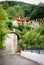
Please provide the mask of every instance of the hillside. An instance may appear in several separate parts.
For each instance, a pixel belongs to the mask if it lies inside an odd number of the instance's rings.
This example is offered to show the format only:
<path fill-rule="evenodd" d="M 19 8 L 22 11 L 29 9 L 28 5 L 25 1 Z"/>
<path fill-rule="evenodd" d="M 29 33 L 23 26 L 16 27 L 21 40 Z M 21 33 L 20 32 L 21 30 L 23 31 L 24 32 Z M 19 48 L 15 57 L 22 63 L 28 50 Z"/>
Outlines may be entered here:
<path fill-rule="evenodd" d="M 41 2 L 37 5 L 44 7 L 44 3 Z"/>
<path fill-rule="evenodd" d="M 4 2 L 0 2 L 0 4 L 4 5 L 3 6 L 3 9 L 5 9 L 9 18 L 10 19 L 18 17 L 24 18 L 25 17 L 30 19 L 34 19 L 37 20 L 35 19 L 39 20 L 41 20 L 39 19 L 44 17 L 44 5 L 43 7 L 44 4 L 40 3 L 38 5 L 30 4 L 22 2 L 10 1 L 2 1 Z M 39 15 L 39 16 L 38 17 L 38 15 Z"/>

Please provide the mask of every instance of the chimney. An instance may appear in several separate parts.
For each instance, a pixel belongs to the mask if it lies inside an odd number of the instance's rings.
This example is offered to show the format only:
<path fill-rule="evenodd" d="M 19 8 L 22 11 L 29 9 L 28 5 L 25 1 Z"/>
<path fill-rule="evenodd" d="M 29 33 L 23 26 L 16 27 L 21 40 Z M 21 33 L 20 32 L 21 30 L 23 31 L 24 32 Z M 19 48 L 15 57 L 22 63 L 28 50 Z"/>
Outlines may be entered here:
<path fill-rule="evenodd" d="M 20 16 L 19 19 L 20 21 Z"/>

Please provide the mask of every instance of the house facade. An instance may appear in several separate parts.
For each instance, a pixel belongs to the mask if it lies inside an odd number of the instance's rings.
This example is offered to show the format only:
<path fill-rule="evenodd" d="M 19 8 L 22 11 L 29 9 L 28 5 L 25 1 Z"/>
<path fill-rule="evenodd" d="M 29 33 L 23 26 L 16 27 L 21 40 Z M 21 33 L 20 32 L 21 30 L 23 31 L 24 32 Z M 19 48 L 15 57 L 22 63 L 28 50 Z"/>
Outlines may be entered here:
<path fill-rule="evenodd" d="M 13 21 L 12 22 L 14 26 L 18 26 L 19 24 L 22 25 L 26 25 L 26 19 L 22 18 L 15 18 L 11 20 Z"/>
<path fill-rule="evenodd" d="M 23 18 L 14 18 L 13 17 L 12 22 L 14 26 L 18 26 L 19 24 L 22 25 L 27 26 L 25 25 L 30 26 L 31 26 L 35 28 L 39 27 L 39 22 L 34 20 L 30 20 Z"/>

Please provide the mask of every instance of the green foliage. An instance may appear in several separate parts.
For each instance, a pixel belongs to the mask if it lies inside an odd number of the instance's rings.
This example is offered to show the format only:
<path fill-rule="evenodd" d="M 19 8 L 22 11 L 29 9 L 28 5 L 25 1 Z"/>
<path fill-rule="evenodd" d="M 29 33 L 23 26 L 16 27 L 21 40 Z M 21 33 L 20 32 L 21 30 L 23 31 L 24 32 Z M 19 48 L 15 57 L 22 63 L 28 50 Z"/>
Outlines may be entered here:
<path fill-rule="evenodd" d="M 20 53 L 23 45 L 23 40 L 21 39 L 19 40 L 18 41 L 18 50 Z"/>
<path fill-rule="evenodd" d="M 7 20 L 8 20 L 8 19 L 7 15 L 5 11 L 0 4 L 0 49 L 5 49 L 5 46 L 3 44 L 5 40 L 6 36 L 6 34 L 7 34 L 5 30 L 6 28 L 5 22 L 3 21 Z"/>
<path fill-rule="evenodd" d="M 1 5 L 0 6 L 0 20 L 8 20 L 7 14 L 5 10 L 3 9 Z"/>
<path fill-rule="evenodd" d="M 15 32 L 20 36 L 21 33 L 20 30 L 16 29 L 16 31 Z"/>
<path fill-rule="evenodd" d="M 33 27 L 26 25 L 28 26 L 24 26 L 24 29 L 27 30 L 29 30 Z"/>
<path fill-rule="evenodd" d="M 38 27 L 37 32 L 41 32 L 39 33 L 44 36 L 44 24 L 41 24 L 39 28 Z"/>
<path fill-rule="evenodd" d="M 44 42 L 42 34 L 41 36 L 40 33 L 39 33 L 34 30 L 31 30 L 29 31 L 25 34 L 24 33 L 23 40 L 23 44 L 27 44 L 27 47 L 30 48 L 30 47 L 33 48 L 44 48 L 44 46 L 42 46 Z"/>
<path fill-rule="evenodd" d="M 18 16 L 23 17 L 24 17 L 24 12 L 22 8 L 20 7 L 22 6 L 16 5 L 18 6 L 14 6 L 7 9 L 8 17 L 11 19 L 16 17 L 20 17 Z"/>
<path fill-rule="evenodd" d="M 30 19 L 35 19 L 40 20 L 43 16 L 44 18 L 44 6 L 35 5 L 33 4 L 29 4 L 21 2 L 11 1 L 7 1 L 5 2 L 6 1 L 0 3 L 2 4 L 4 9 L 7 11 L 9 19 L 10 18 L 11 19 L 16 17 L 20 17 L 18 16 L 23 17 L 28 17 Z M 38 15 L 39 15 L 39 16 L 38 17 Z"/>
<path fill-rule="evenodd" d="M 24 25 L 18 25 L 18 29 L 21 31 L 23 31 L 24 27 Z"/>
<path fill-rule="evenodd" d="M 29 26 L 19 25 L 17 27 L 15 26 L 14 28 L 19 30 L 23 32 L 24 30 L 28 30 L 27 31 L 31 29 L 33 27 Z"/>
<path fill-rule="evenodd" d="M 37 15 L 35 15 L 39 18 L 40 18 L 44 17 L 44 7 L 39 7 L 38 5 L 37 10 Z M 39 15 L 39 16 L 38 17 L 38 15 Z"/>
<path fill-rule="evenodd" d="M 24 11 L 22 7 L 23 6 L 18 5 L 14 6 L 14 7 L 16 11 L 16 17 L 24 17 Z"/>
<path fill-rule="evenodd" d="M 5 1 L 3 4 L 3 9 L 5 9 L 5 10 L 9 8 L 9 4 Z"/>
<path fill-rule="evenodd" d="M 25 27 L 22 32 L 20 31 L 19 32 L 17 31 L 17 33 L 19 33 L 20 36 L 22 36 L 22 39 L 20 39 L 18 40 L 18 45 L 21 50 L 22 46 L 23 46 L 23 44 L 26 44 L 28 49 L 30 48 L 35 48 L 35 49 L 39 48 L 39 49 L 41 48 L 44 49 L 44 25 L 41 25 L 42 27 L 39 28 L 38 29 L 32 29 L 31 27 L 30 29 L 27 29 Z M 22 33 L 22 35 L 21 34 Z M 19 29 L 20 30 L 20 29 Z"/>
<path fill-rule="evenodd" d="M 18 47 L 21 48 L 22 48 L 23 42 L 23 40 L 21 38 L 18 42 Z"/>
<path fill-rule="evenodd" d="M 5 27 L 3 26 L 6 26 L 2 23 L 0 23 L 0 49 L 5 49 L 5 46 L 3 46 L 6 36 L 7 33 L 6 33 L 4 29 Z"/>
<path fill-rule="evenodd" d="M 37 7 L 31 12 L 30 17 L 32 19 L 37 19 L 35 18 L 39 19 L 44 17 L 44 10 L 43 12 L 44 8 L 44 7 L 37 6 L 39 7 L 35 6 Z M 39 15 L 39 16 L 38 17 L 38 15 Z"/>
<path fill-rule="evenodd" d="M 15 32 L 22 37 L 27 31 L 31 29 L 31 27 L 30 26 L 18 25 L 17 27 L 13 27 L 17 30 Z"/>
<path fill-rule="evenodd" d="M 5 25 L 6 25 L 8 29 L 13 30 L 14 28 L 12 22 L 8 20 L 9 21 L 5 21 Z"/>
<path fill-rule="evenodd" d="M 42 24 L 40 28 L 41 28 L 41 32 L 40 32 L 43 36 L 44 34 L 44 24 Z"/>
<path fill-rule="evenodd" d="M 35 8 L 30 15 L 30 19 L 35 19 L 37 14 L 37 10 Z"/>
<path fill-rule="evenodd" d="M 29 9 L 25 9 L 24 12 L 24 17 L 29 17 L 30 13 Z"/>
<path fill-rule="evenodd" d="M 9 18 L 11 19 L 15 17 L 16 16 L 16 12 L 14 8 L 12 7 L 11 7 L 7 9 L 7 13 Z"/>

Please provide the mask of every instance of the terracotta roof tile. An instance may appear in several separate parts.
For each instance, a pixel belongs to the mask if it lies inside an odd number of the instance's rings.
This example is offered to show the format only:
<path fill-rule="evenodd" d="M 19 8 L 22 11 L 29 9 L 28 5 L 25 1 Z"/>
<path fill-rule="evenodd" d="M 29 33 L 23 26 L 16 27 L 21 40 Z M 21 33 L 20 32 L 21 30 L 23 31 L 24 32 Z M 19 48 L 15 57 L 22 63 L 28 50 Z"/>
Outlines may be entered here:
<path fill-rule="evenodd" d="M 26 21 L 26 19 L 24 18 L 19 18 L 21 19 L 17 18 L 13 18 L 12 20 L 22 21 Z"/>

